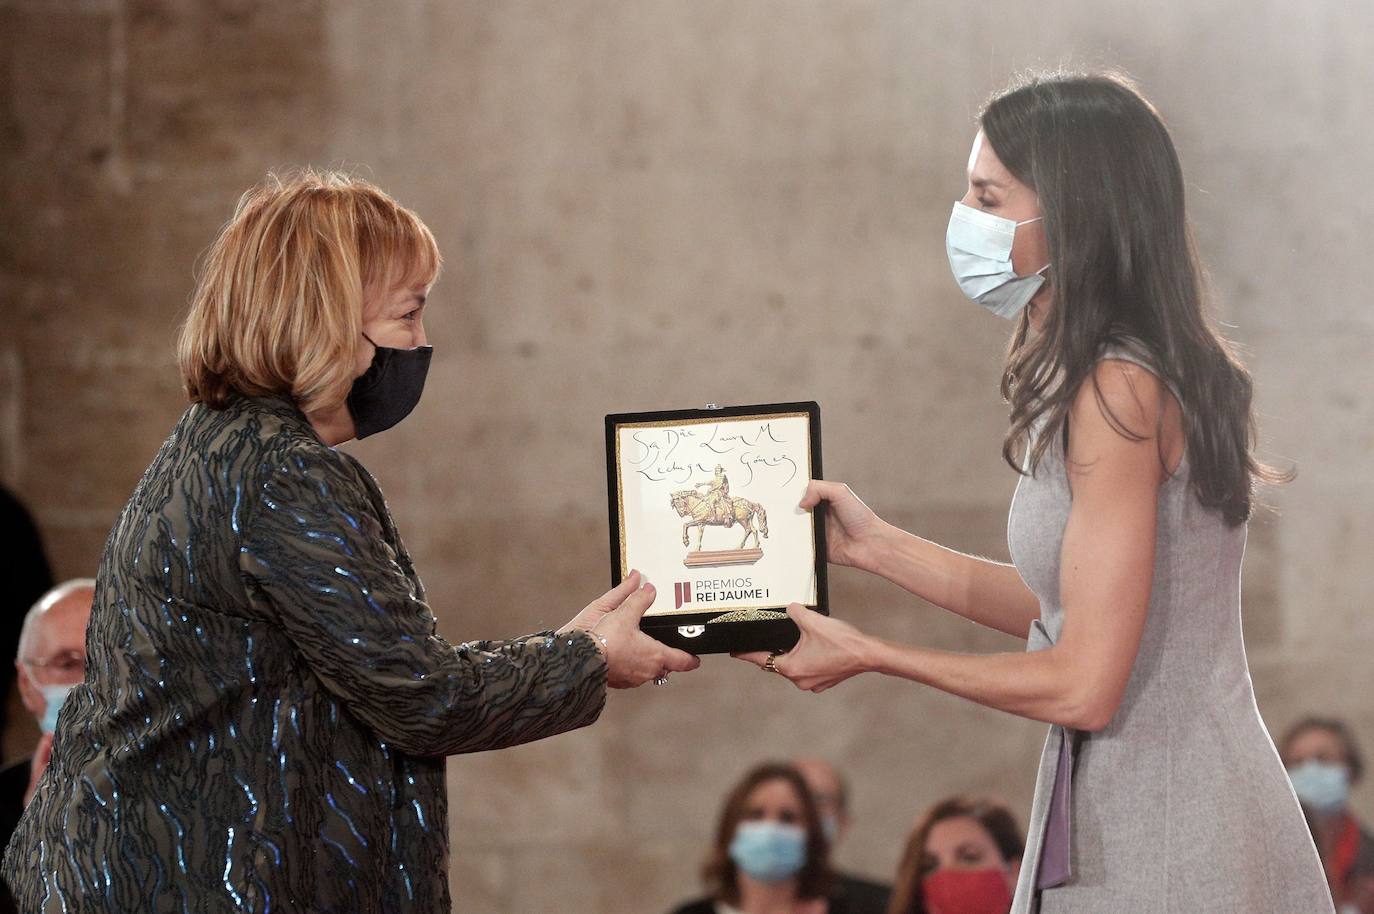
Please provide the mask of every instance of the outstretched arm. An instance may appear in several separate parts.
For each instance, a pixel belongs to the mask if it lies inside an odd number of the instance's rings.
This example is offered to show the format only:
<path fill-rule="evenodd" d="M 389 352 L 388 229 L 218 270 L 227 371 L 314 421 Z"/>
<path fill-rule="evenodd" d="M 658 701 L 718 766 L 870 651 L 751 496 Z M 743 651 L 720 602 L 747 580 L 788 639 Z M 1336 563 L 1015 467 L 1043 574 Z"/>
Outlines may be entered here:
<path fill-rule="evenodd" d="M 1018 573 L 1014 565 L 956 551 L 892 527 L 891 533 L 875 557 L 877 573 L 923 599 L 981 625 L 1024 639 L 1040 611 L 1039 601 Z"/>
<path fill-rule="evenodd" d="M 482 641 L 454 646 L 437 634 L 434 615 L 416 592 L 399 556 L 386 542 L 380 508 L 346 461 L 311 454 L 287 454 L 262 482 L 244 520 L 240 562 L 250 602 L 263 619 L 279 627 L 323 685 L 381 738 L 414 755 L 440 755 L 499 748 L 542 738 L 592 723 L 603 708 L 609 668 L 597 638 L 582 629 L 615 612 L 604 612 L 561 633 L 547 632 L 506 642 Z M 632 639 L 635 633 L 608 633 L 613 665 L 634 667 L 643 653 Z M 637 575 L 609 598 L 648 606 L 653 592 L 636 593 Z M 662 648 L 664 669 L 689 669 L 696 660 Z M 635 675 L 658 675 L 660 663 L 651 660 L 652 669 Z"/>
<path fill-rule="evenodd" d="M 927 601 L 987 627 L 1024 639 L 1032 622 L 1039 614 L 1039 602 L 1012 565 L 961 553 L 916 536 L 883 521 L 844 484 L 813 479 L 800 506 L 813 509 L 821 500 L 827 501 L 826 532 L 829 561 L 875 573 Z"/>
<path fill-rule="evenodd" d="M 1122 362 L 1103 362 L 1096 371 L 1106 406 L 1140 437 L 1136 441 L 1116 431 L 1098 406 L 1091 382 L 1082 386 L 1070 411 L 1072 433 L 1067 465 L 1074 499 L 1061 551 L 1061 593 L 1065 615 L 1060 639 L 1049 649 L 1028 653 L 970 656 L 893 643 L 866 636 L 854 627 L 795 606 L 789 610 L 804 632 L 796 649 L 776 661 L 776 668 L 800 687 L 820 691 L 862 671 L 871 670 L 910 679 L 1010 713 L 1085 730 L 1099 730 L 1111 721 L 1126 689 L 1145 624 L 1153 577 L 1158 490 L 1164 479 L 1157 434 L 1161 397 L 1160 382 L 1143 369 Z M 751 654 L 745 657 L 761 664 L 767 655 Z"/>

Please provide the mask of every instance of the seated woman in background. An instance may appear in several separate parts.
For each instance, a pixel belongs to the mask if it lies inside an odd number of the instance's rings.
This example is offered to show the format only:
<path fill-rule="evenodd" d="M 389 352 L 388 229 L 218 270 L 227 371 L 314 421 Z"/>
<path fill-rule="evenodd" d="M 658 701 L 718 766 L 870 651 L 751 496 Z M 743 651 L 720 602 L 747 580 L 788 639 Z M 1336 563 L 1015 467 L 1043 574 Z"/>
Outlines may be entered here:
<path fill-rule="evenodd" d="M 1297 721 L 1279 742 L 1280 752 L 1296 793 L 1304 808 L 1339 914 L 1374 914 L 1374 835 L 1358 820 L 1349 804 L 1350 791 L 1363 775 L 1362 754 L 1348 726 L 1340 719 L 1312 716 Z"/>
<path fill-rule="evenodd" d="M 888 914 L 1005 914 L 1010 909 L 1024 849 L 1024 837 L 1008 808 L 994 802 L 956 797 L 938 803 L 921 818 L 908 841 L 899 869 Z"/>
<path fill-rule="evenodd" d="M 673 914 L 846 914 L 841 903 L 826 899 L 832 878 L 828 860 L 829 851 L 816 806 L 802 776 L 790 765 L 767 762 L 751 770 L 729 793 L 719 819 L 714 846 L 702 872 L 711 895 L 678 907 Z"/>

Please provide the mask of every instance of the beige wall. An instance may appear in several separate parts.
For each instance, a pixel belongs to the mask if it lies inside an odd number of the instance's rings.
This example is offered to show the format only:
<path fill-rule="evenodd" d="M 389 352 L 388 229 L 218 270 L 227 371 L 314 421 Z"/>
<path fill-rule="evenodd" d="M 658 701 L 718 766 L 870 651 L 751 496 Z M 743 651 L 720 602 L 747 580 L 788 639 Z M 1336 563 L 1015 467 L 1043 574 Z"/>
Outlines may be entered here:
<path fill-rule="evenodd" d="M 945 266 L 941 240 L 982 99 L 1023 65 L 1114 62 L 1136 74 L 1172 124 L 1191 184 L 1193 212 L 1226 319 L 1254 367 L 1267 454 L 1297 462 L 1302 475 L 1252 527 L 1246 570 L 1246 630 L 1261 709 L 1275 730 L 1311 708 L 1348 716 L 1374 750 L 1374 487 L 1374 316 L 1367 285 L 1374 6 L 1352 2 L 992 2 L 980 5 L 820 0 L 310 3 L 293 0 L 0 0 L 0 136 L 4 137 L 0 246 L 0 477 L 34 508 L 60 576 L 92 573 L 113 516 L 182 407 L 168 344 L 191 285 L 192 263 L 243 189 L 270 167 L 304 162 L 358 166 L 429 220 L 449 261 L 427 321 L 437 352 L 424 404 L 395 432 L 351 447 L 378 475 L 430 589 L 443 632 L 458 639 L 507 636 L 563 622 L 607 584 L 601 417 L 605 412 L 813 397 L 823 405 L 828 475 L 848 481 L 886 517 L 953 546 L 1005 557 L 1005 511 L 1015 480 L 998 455 L 1006 415 L 995 388 L 1008 327 L 962 299 Z M 904 683 L 867 676 L 815 697 L 728 659 L 710 658 L 699 673 L 612 698 L 596 727 L 549 742 L 450 763 L 456 911 L 656 912 L 692 892 L 721 791 L 752 762 L 804 752 L 833 758 L 854 780 L 857 826 L 839 860 L 880 877 L 892 873 L 906 828 L 923 807 L 955 790 L 995 793 L 1025 816 L 1042 728 Z M 949 619 L 885 584 L 841 570 L 832 577 L 835 612 L 882 636 L 960 650 L 1018 650 L 1017 642 Z M 1374 786 L 1357 796 L 1374 817 Z"/>

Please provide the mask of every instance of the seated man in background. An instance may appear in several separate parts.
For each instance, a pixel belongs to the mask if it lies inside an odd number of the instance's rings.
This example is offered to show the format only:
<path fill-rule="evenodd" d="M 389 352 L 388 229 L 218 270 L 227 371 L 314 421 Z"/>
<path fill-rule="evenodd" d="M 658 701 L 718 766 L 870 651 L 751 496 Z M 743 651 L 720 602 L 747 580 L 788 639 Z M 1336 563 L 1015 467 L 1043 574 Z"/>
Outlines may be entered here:
<path fill-rule="evenodd" d="M 24 616 L 15 659 L 18 686 L 24 706 L 38 722 L 41 732 L 39 743 L 32 756 L 18 761 L 0 770 L 0 851 L 7 844 L 48 762 L 58 714 L 70 690 L 83 680 L 86 660 L 85 635 L 94 597 L 94 580 L 74 579 L 54 587 L 38 599 Z M 16 909 L 7 887 L 0 883 L 0 914 L 8 914 Z"/>
<path fill-rule="evenodd" d="M 812 758 L 801 758 L 791 764 L 802 776 L 809 788 L 820 813 L 823 827 L 830 846 L 832 861 L 837 846 L 848 833 L 852 823 L 849 810 L 849 794 L 847 782 L 832 765 L 823 760 Z M 836 871 L 831 896 L 833 900 L 843 900 L 845 909 L 853 914 L 886 914 L 891 887 L 848 873 Z"/>
<path fill-rule="evenodd" d="M 30 513 L 12 493 L 0 486 L 0 541 L 5 544 L 6 556 L 0 564 L 0 657 L 12 656 L 16 651 L 24 616 L 33 604 L 52 587 L 54 582 L 39 532 Z M 0 663 L 0 732 L 4 731 L 7 720 L 7 697 L 14 679 L 14 672 Z"/>
<path fill-rule="evenodd" d="M 0 771 L 0 849 L 7 843 L 48 762 L 57 717 L 69 691 L 83 680 L 86 660 L 85 635 L 94 596 L 94 580 L 75 579 L 56 586 L 43 595 L 29 610 L 23 621 L 15 662 L 18 683 L 23 704 L 39 723 L 41 738 L 32 756 L 14 763 Z M 6 910 L 0 902 L 0 911 Z"/>
<path fill-rule="evenodd" d="M 1279 743 L 1280 753 L 1311 826 L 1315 843 L 1325 869 L 1337 911 L 1341 914 L 1374 914 L 1374 835 L 1360 823 L 1349 806 L 1349 790 L 1358 783 L 1363 773 L 1362 755 L 1347 724 L 1339 719 L 1310 716 L 1291 726 Z"/>

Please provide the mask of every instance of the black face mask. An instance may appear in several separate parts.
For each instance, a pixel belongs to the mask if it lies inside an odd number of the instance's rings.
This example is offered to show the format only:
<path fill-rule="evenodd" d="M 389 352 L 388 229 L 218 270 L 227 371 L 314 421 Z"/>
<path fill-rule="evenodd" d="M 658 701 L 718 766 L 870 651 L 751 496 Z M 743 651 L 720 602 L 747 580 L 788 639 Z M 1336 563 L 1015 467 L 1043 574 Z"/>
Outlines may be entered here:
<path fill-rule="evenodd" d="M 433 350 L 430 346 L 402 349 L 379 346 L 364 334 L 364 338 L 373 344 L 376 351 L 372 363 L 366 372 L 355 380 L 345 403 L 354 420 L 357 438 L 361 439 L 390 428 L 400 422 L 415 408 L 421 397 Z"/>

